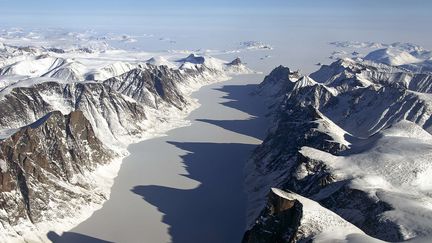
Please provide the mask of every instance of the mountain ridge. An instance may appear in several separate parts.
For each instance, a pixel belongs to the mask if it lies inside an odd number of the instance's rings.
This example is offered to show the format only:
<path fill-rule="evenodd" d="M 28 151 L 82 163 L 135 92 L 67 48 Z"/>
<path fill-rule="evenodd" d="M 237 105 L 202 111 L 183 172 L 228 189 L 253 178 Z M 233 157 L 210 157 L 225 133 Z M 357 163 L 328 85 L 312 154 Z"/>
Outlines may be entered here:
<path fill-rule="evenodd" d="M 330 210 L 360 230 L 371 242 L 421 239 L 431 233 L 428 207 L 419 209 L 418 203 L 432 200 L 428 195 L 428 183 L 424 177 L 432 167 L 427 158 L 432 151 L 430 143 L 431 123 L 430 75 L 426 73 L 415 73 L 402 68 L 375 63 L 341 59 L 329 65 L 325 65 L 308 77 L 292 77 L 292 73 L 288 68 L 278 67 L 266 77 L 256 92 L 268 100 L 273 118 L 273 122 L 263 143 L 255 150 L 246 166 L 246 176 L 245 183 L 249 198 L 248 217 L 250 231 L 245 235 L 262 234 L 260 227 L 267 227 L 258 219 L 272 216 L 265 212 L 267 193 L 274 187 L 295 193 L 321 204 L 326 210 Z M 302 235 L 300 231 L 296 233 L 294 228 L 289 228 L 277 234 L 296 238 L 296 242 L 308 242 L 309 236 Z M 325 234 L 316 227 L 301 219 L 300 227 L 311 227 L 316 229 L 315 236 Z M 259 240 L 247 242 L 271 242 L 265 237 Z M 349 238 L 344 232 L 337 240 Z M 325 242 L 336 240 L 330 236 Z M 318 236 L 313 242 L 321 242 Z M 413 213 L 420 209 L 421 215 Z M 421 137 L 409 136 L 414 133 Z M 322 221 L 323 227 L 329 222 Z M 418 78 L 425 82 L 416 82 Z M 269 220 L 270 225 L 275 223 Z"/>

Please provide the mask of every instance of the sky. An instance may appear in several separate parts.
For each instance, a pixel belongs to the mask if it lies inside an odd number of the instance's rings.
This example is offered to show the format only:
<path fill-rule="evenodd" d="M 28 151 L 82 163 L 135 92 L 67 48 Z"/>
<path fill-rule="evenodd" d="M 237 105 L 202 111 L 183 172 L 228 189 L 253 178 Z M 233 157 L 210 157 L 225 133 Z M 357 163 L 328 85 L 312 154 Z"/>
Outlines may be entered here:
<path fill-rule="evenodd" d="M 322 16 L 369 17 L 375 18 L 383 17 L 419 19 L 431 17 L 432 2 L 427 0 L 364 0 L 360 1 L 338 0 L 317 1 L 295 0 L 227 0 L 210 1 L 196 0 L 116 0 L 75 0 L 71 1 L 49 0 L 0 0 L 1 7 L 0 12 L 2 23 L 28 25 L 36 24 L 43 25 L 69 24 L 84 25 L 101 25 L 107 22 L 127 23 L 138 20 L 146 20 L 155 25 L 162 17 L 171 20 L 175 26 L 175 20 L 181 18 L 187 18 L 194 20 L 199 17 L 208 17 L 215 16 L 226 17 L 235 16 L 239 19 L 254 16 L 308 16 L 313 15 Z"/>
<path fill-rule="evenodd" d="M 129 34 L 152 34 L 158 37 L 169 37 L 178 41 L 174 48 L 205 49 L 227 48 L 234 43 L 247 40 L 255 40 L 269 43 L 274 46 L 279 56 L 272 65 L 290 58 L 304 58 L 301 64 L 308 62 L 331 41 L 345 40 L 366 41 L 374 41 L 387 43 L 400 42 L 413 42 L 432 50 L 432 33 L 429 28 L 432 21 L 432 1 L 426 0 L 266 0 L 150 0 L 0 0 L 0 28 L 16 27 L 25 28 L 64 28 L 80 30 L 88 29 Z M 142 44 L 146 47 L 159 48 L 160 42 Z M 325 56 L 330 51 L 326 50 Z"/>

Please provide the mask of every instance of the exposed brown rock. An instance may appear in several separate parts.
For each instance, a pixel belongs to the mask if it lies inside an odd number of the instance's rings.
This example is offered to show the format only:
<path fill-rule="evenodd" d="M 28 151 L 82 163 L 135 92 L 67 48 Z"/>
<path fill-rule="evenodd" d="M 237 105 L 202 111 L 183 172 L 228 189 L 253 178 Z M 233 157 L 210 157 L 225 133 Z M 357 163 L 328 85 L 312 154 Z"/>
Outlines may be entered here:
<path fill-rule="evenodd" d="M 8 221 L 13 225 L 22 217 L 27 218 L 34 223 L 44 219 L 38 216 L 45 210 L 49 210 L 49 202 L 56 199 L 50 191 L 63 190 L 65 194 L 70 196 L 77 193 L 66 189 L 57 182 L 60 181 L 84 187 L 74 180 L 74 176 L 85 171 L 92 171 L 99 165 L 107 163 L 113 158 L 114 153 L 105 147 L 96 137 L 92 127 L 81 111 L 76 111 L 64 116 L 60 111 L 55 111 L 48 114 L 29 126 L 24 127 L 10 137 L 0 142 L 0 159 L 4 161 L 7 167 L 0 172 L 0 209 L 5 210 L 8 215 Z"/>

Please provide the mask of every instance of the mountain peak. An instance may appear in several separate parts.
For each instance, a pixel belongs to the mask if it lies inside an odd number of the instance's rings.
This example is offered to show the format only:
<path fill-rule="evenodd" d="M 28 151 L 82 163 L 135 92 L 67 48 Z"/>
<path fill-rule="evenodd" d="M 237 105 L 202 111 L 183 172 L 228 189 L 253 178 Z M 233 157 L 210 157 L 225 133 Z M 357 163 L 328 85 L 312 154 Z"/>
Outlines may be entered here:
<path fill-rule="evenodd" d="M 280 80 L 281 79 L 287 79 L 291 73 L 291 72 L 289 68 L 282 65 L 281 65 L 272 70 L 271 73 L 268 75 L 270 76 Z"/>
<path fill-rule="evenodd" d="M 238 57 L 226 65 L 233 66 L 237 66 L 242 64 L 242 62 L 240 58 Z"/>
<path fill-rule="evenodd" d="M 183 58 L 183 62 L 187 62 L 195 64 L 204 64 L 205 60 L 206 59 L 202 56 L 199 56 L 194 54 L 190 54 L 189 56 L 184 59 Z"/>
<path fill-rule="evenodd" d="M 153 57 L 147 60 L 146 63 L 157 66 L 167 66 L 171 68 L 175 67 L 175 65 L 173 64 L 165 58 L 161 56 L 155 56 L 157 57 Z"/>

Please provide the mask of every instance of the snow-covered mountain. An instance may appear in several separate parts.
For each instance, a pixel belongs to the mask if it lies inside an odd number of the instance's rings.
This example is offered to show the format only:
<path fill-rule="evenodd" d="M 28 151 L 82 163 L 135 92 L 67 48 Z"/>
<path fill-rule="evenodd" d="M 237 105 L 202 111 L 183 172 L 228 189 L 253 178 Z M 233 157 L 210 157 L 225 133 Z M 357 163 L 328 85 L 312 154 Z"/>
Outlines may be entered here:
<path fill-rule="evenodd" d="M 96 80 L 101 81 L 119 75 L 137 66 L 127 62 L 119 61 L 105 64 L 105 62 L 96 67 L 90 67 L 77 60 L 81 54 L 66 53 L 64 50 L 59 54 L 49 50 L 47 51 L 41 48 L 34 48 L 31 52 L 27 51 L 21 52 L 0 58 L 0 75 L 7 79 L 19 76 L 21 80 L 25 79 L 42 77 L 62 80 L 73 81 Z"/>
<path fill-rule="evenodd" d="M 432 52 L 427 50 L 419 49 L 408 51 L 403 49 L 395 48 L 390 47 L 390 48 L 381 49 L 373 51 L 364 57 L 365 60 L 370 60 L 376 62 L 387 64 L 393 66 L 399 66 L 410 70 L 414 72 L 420 72 L 418 73 L 427 72 L 432 72 Z"/>
<path fill-rule="evenodd" d="M 188 123 L 182 119 L 198 104 L 190 97 L 190 93 L 205 84 L 225 80 L 231 75 L 251 72 L 237 59 L 230 63 L 212 57 L 194 55 L 169 61 L 164 58 L 154 58 L 155 62 L 146 61 L 151 54 L 133 53 L 121 51 L 106 52 L 102 53 L 98 51 L 82 52 L 34 47 L 15 47 L 3 44 L 0 60 L 0 243 L 12 240 L 47 241 L 46 234 L 50 229 L 60 231 L 69 229 L 86 218 L 109 197 L 110 188 L 117 173 L 122 157 L 127 154 L 126 146 L 135 141 L 164 133 L 168 129 Z"/>
<path fill-rule="evenodd" d="M 398 42 L 390 44 L 383 43 L 369 42 L 343 41 L 339 41 L 335 42 L 331 42 L 330 44 L 343 49 L 334 51 L 331 55 L 329 59 L 336 59 L 350 57 L 361 61 L 366 60 L 377 63 L 381 63 L 392 66 L 403 68 L 417 73 L 432 72 L 432 52 L 418 45 L 411 43 L 402 43 Z M 360 49 L 367 51 L 365 55 L 356 51 Z"/>
<path fill-rule="evenodd" d="M 153 57 L 145 61 L 148 63 L 156 66 L 160 66 L 164 65 L 170 68 L 175 68 L 176 66 L 165 58 L 163 57 Z"/>
<path fill-rule="evenodd" d="M 416 242 L 432 235 L 432 199 L 431 195 L 432 181 L 428 179 L 432 169 L 431 157 L 432 153 L 432 112 L 431 75 L 427 72 L 413 72 L 404 68 L 368 61 L 356 61 L 349 59 L 341 59 L 329 65 L 325 65 L 309 76 L 302 76 L 282 66 L 275 69 L 260 85 L 256 93 L 267 98 L 272 106 L 273 123 L 266 139 L 254 152 L 246 168 L 246 186 L 249 198 L 249 229 L 245 236 L 245 242 L 275 242 L 280 238 L 284 242 L 294 239 L 298 242 L 335 242 L 339 240 L 346 242 L 371 242 L 412 240 Z M 274 189 L 266 203 L 271 187 L 292 192 L 286 193 Z"/>
<path fill-rule="evenodd" d="M 403 50 L 390 48 L 392 49 L 386 48 L 388 49 L 380 49 L 372 52 L 368 54 L 365 58 L 365 60 L 370 60 L 383 63 L 394 66 L 397 66 L 421 62 L 421 60 L 408 52 Z"/>

